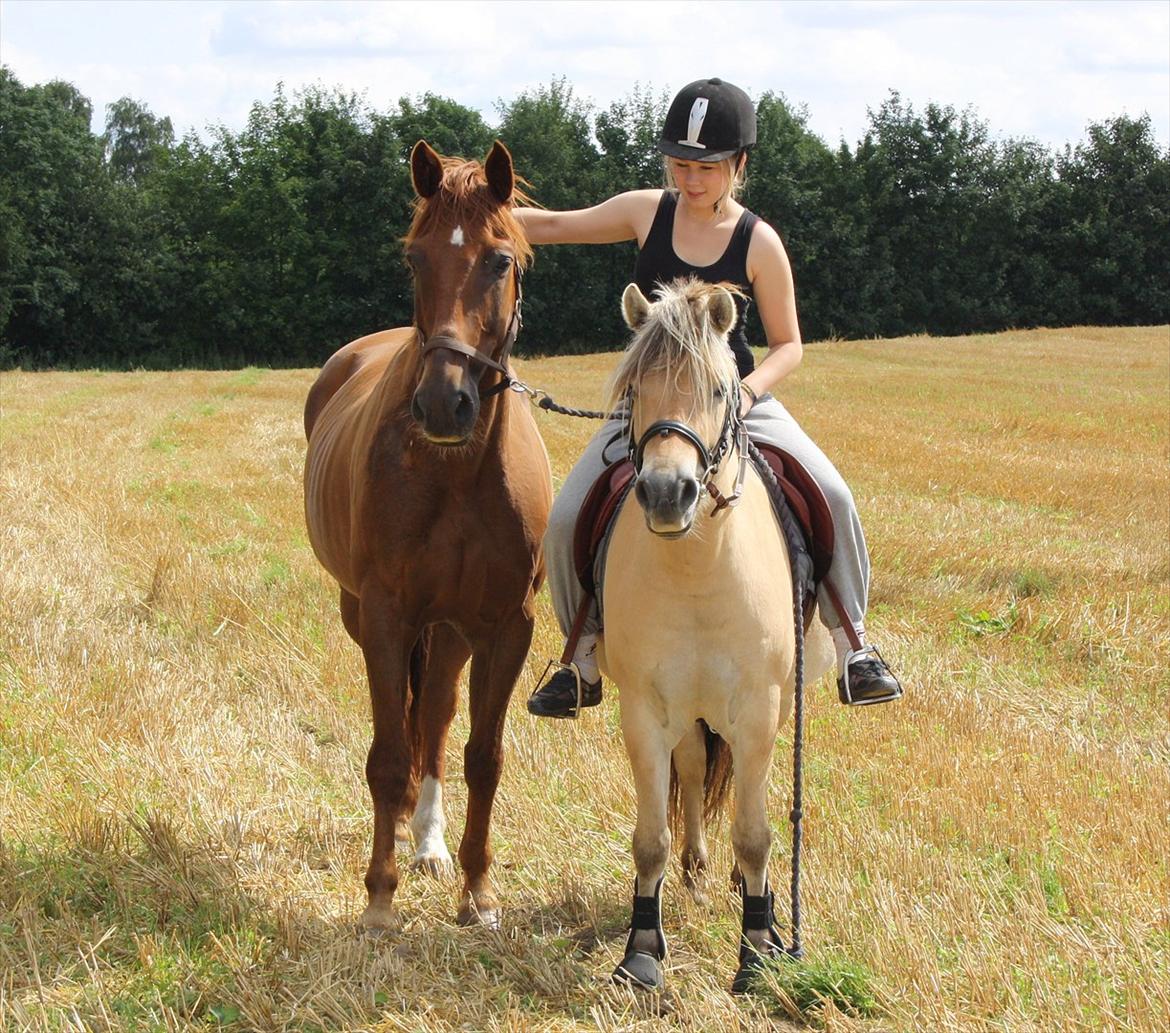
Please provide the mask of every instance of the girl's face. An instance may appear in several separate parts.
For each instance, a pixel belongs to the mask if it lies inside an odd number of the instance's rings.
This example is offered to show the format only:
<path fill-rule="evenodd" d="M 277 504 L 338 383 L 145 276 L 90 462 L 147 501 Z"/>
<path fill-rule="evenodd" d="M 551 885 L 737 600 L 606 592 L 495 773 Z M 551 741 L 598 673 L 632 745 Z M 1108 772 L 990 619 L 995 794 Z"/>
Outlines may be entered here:
<path fill-rule="evenodd" d="M 710 211 L 722 197 L 726 189 L 728 177 L 727 162 L 716 162 L 710 163 L 685 160 L 671 157 L 669 161 L 672 178 L 679 191 L 680 197 L 690 206 Z"/>

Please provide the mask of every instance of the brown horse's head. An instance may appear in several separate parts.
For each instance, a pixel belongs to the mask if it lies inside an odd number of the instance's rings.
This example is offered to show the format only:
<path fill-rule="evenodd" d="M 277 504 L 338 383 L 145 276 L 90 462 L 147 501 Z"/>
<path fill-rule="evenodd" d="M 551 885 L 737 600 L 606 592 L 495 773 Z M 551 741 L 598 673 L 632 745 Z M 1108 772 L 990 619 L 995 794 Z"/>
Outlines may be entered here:
<path fill-rule="evenodd" d="M 532 257 L 531 249 L 511 210 L 517 190 L 511 155 L 498 140 L 484 163 L 441 157 L 421 139 L 410 154 L 413 183 L 418 196 L 414 218 L 404 243 L 406 258 L 414 276 L 415 323 L 424 357 L 410 409 L 426 437 L 436 445 L 464 445 L 473 433 L 481 404 L 480 383 L 499 381 L 519 325 L 520 272 Z"/>

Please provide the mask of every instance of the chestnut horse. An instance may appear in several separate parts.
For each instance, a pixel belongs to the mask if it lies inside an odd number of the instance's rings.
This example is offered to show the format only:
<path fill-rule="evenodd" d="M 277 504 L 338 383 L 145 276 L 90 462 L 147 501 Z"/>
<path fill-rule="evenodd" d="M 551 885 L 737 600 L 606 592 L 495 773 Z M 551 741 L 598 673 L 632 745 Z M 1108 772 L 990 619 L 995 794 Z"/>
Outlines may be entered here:
<path fill-rule="evenodd" d="M 733 777 L 736 795 L 732 842 L 744 900 L 740 964 L 732 989 L 744 990 L 763 957 L 782 953 L 767 877 L 771 832 L 765 803 L 774 742 L 793 704 L 796 652 L 793 588 L 788 552 L 763 483 L 746 459 L 747 437 L 738 416 L 738 374 L 726 338 L 737 314 L 732 296 L 725 288 L 689 280 L 667 284 L 650 304 L 632 283 L 623 295 L 623 313 L 634 335 L 610 383 L 614 401 L 626 398 L 636 474 L 632 505 L 627 499 L 611 531 L 603 590 L 605 633 L 599 648 L 602 668 L 619 687 L 622 734 L 633 770 L 638 805 L 633 847 L 636 875 L 633 913 L 625 957 L 613 975 L 617 981 L 648 989 L 662 988 L 666 943 L 661 924 L 660 893 L 671 845 L 671 773 L 675 772 L 682 809 L 684 877 L 690 887 L 708 859 L 703 820 L 718 809 Z M 832 665 L 833 647 L 818 620 L 805 653 L 807 680 L 818 678 Z"/>
<path fill-rule="evenodd" d="M 468 792 L 466 823 L 458 855 L 464 878 L 458 920 L 496 924 L 499 904 L 488 876 L 490 817 L 502 766 L 502 738 L 507 705 L 532 640 L 536 595 L 545 575 L 541 545 L 552 498 L 548 458 L 525 399 L 509 389 L 507 358 L 520 324 L 520 275 L 532 252 L 512 212 L 517 191 L 510 153 L 497 141 L 484 164 L 440 157 L 422 140 L 411 153 L 412 180 L 418 197 L 404 251 L 414 277 L 414 326 L 375 333 L 342 346 L 325 364 L 306 401 L 305 509 L 310 541 L 319 561 L 340 585 L 340 611 L 345 628 L 364 653 L 372 704 L 373 740 L 365 769 L 375 811 L 372 853 L 365 880 L 369 899 L 360 923 L 375 931 L 392 925 L 392 900 L 400 878 L 396 853 L 415 841 L 412 866 L 438 873 L 453 866 L 444 839 L 442 792 L 446 735 L 457 705 L 457 679 L 470 655 L 470 734 L 463 756 Z"/>

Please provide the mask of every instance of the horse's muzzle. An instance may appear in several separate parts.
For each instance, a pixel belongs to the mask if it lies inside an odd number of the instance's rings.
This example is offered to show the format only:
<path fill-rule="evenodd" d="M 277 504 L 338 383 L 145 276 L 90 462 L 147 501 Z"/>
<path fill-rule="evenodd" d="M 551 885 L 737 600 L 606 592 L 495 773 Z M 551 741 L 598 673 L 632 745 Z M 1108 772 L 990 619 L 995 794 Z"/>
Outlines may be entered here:
<path fill-rule="evenodd" d="M 635 496 L 644 513 L 647 527 L 652 533 L 665 538 L 676 538 L 688 533 L 694 521 L 700 494 L 700 485 L 697 479 L 670 471 L 644 470 L 636 479 L 634 487 Z"/>
<path fill-rule="evenodd" d="M 435 445 L 456 447 L 465 444 L 472 436 L 480 408 L 480 398 L 474 377 L 470 375 L 467 359 L 437 355 L 428 361 L 412 399 L 411 412 L 427 440 Z"/>

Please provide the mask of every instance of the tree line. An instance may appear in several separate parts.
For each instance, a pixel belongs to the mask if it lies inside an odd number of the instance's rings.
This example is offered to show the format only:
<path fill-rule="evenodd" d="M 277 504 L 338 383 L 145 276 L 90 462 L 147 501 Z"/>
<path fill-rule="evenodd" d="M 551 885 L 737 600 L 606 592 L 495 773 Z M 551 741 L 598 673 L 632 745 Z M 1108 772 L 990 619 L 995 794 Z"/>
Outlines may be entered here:
<path fill-rule="evenodd" d="M 622 190 L 662 185 L 664 168 L 653 146 L 670 97 L 641 88 L 599 109 L 561 79 L 499 104 L 497 127 L 454 100 L 429 94 L 378 112 L 356 95 L 318 87 L 256 103 L 238 133 L 221 126 L 177 141 L 170 120 L 127 97 L 108 106 L 104 134 L 91 132 L 91 102 L 67 82 L 25 86 L 0 67 L 0 365 L 31 367 L 317 366 L 345 340 L 411 320 L 411 287 L 399 245 L 411 215 L 409 149 L 422 137 L 442 153 L 483 158 L 496 136 L 506 142 L 538 202 L 554 209 L 588 206 Z M 920 109 L 893 92 L 871 111 L 862 141 L 830 147 L 808 128 L 807 110 L 770 91 L 759 98 L 759 142 L 751 157 L 743 202 L 778 229 L 792 258 L 804 338 L 970 333 L 1029 326 L 1159 324 L 1170 319 L 1170 154 L 1157 143 L 1149 117 L 1121 116 L 1088 126 L 1085 140 L 1055 151 L 1028 139 L 998 139 L 973 111 L 932 104 Z M 581 353 L 621 347 L 625 336 L 617 304 L 636 257 L 632 245 L 541 247 L 525 285 L 525 328 L 516 349 L 522 354 Z"/>

